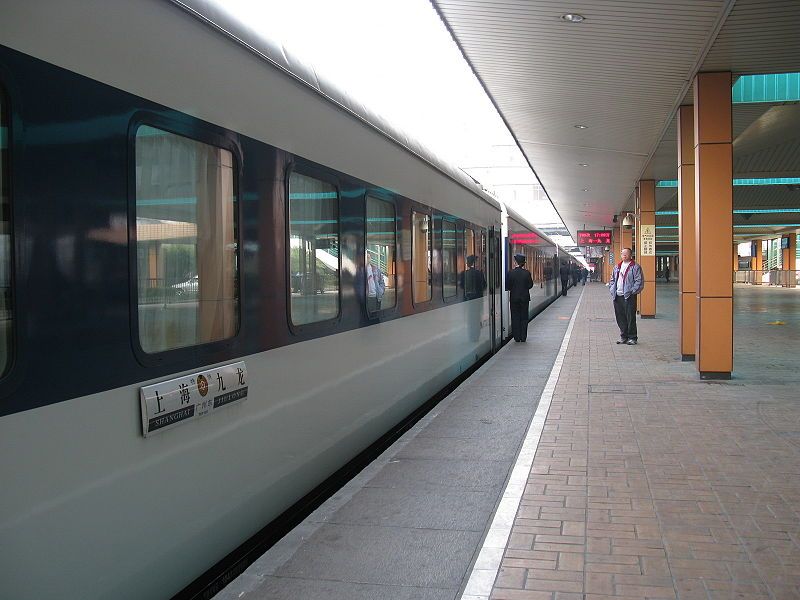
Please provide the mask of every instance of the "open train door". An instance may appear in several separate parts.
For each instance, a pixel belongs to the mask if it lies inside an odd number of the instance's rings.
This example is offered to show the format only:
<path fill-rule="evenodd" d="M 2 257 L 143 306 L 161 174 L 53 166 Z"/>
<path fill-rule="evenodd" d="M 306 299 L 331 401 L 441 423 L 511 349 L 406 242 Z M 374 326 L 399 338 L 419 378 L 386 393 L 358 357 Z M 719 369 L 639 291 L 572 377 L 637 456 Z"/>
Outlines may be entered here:
<path fill-rule="evenodd" d="M 501 234 L 500 229 L 492 225 L 489 229 L 488 249 L 489 293 L 492 348 L 492 352 L 498 351 L 502 344 L 503 325 L 502 320 L 502 267 Z"/>

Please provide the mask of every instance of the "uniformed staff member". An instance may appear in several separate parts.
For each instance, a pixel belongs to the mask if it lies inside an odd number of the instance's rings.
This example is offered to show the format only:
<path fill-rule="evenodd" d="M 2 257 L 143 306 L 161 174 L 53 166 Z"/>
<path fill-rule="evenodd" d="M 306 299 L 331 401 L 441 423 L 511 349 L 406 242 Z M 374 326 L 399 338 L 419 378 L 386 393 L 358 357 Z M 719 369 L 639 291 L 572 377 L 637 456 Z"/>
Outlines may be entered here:
<path fill-rule="evenodd" d="M 506 275 L 506 290 L 510 292 L 510 305 L 512 332 L 515 342 L 525 342 L 527 337 L 528 317 L 528 308 L 530 300 L 529 290 L 534 286 L 530 272 L 523 268 L 526 260 L 524 255 L 517 253 L 514 257 L 517 266 Z"/>

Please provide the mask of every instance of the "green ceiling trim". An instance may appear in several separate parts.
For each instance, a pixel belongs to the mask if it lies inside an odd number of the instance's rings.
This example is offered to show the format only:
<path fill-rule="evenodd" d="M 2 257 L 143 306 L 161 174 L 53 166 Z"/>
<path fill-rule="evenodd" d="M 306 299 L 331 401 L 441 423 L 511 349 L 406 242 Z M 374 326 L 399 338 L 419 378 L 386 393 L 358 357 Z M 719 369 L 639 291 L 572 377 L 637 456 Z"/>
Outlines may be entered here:
<path fill-rule="evenodd" d="M 737 178 L 733 179 L 733 186 L 758 186 L 781 185 L 800 185 L 800 177 L 779 177 L 775 178 Z M 677 188 L 678 184 L 678 180 L 659 180 L 656 184 L 656 188 Z"/>
<path fill-rule="evenodd" d="M 800 101 L 800 73 L 783 73 L 779 74 L 750 75 L 739 77 L 732 89 L 732 104 L 779 102 L 793 102 Z"/>

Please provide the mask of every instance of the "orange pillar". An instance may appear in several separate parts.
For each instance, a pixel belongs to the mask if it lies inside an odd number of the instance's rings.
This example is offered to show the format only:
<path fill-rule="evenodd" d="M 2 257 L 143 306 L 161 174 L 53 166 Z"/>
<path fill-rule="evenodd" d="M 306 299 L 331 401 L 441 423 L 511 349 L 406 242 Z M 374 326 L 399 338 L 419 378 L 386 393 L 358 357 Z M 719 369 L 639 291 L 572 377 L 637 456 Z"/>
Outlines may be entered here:
<path fill-rule="evenodd" d="M 797 236 L 796 232 L 792 232 L 788 234 L 789 242 L 788 249 L 784 250 L 784 260 L 783 265 L 784 270 L 789 271 L 787 283 L 786 287 L 796 287 L 796 277 L 794 273 L 797 268 L 796 263 L 797 241 Z"/>
<path fill-rule="evenodd" d="M 696 301 L 695 195 L 694 186 L 695 175 L 694 152 L 694 107 L 690 105 L 680 106 L 678 113 L 678 192 L 679 226 L 679 293 L 680 353 L 683 361 L 693 361 L 695 357 Z"/>
<path fill-rule="evenodd" d="M 733 252 L 732 256 L 733 260 L 733 270 L 734 272 L 738 271 L 738 245 L 735 241 L 733 244 Z"/>
<path fill-rule="evenodd" d="M 620 244 L 621 236 L 621 220 L 624 215 L 620 214 L 620 221 L 617 230 L 613 234 L 613 252 L 611 258 L 611 269 L 609 273 L 609 279 L 613 272 L 613 265 L 617 264 L 620 260 L 620 252 L 621 248 Z"/>
<path fill-rule="evenodd" d="M 637 234 L 637 241 L 638 261 L 643 270 L 645 286 L 639 298 L 639 310 L 642 318 L 654 318 L 656 313 L 656 240 L 655 217 L 655 180 L 640 180 L 639 185 L 639 192 L 638 196 L 639 216 Z"/>
<path fill-rule="evenodd" d="M 732 133 L 731 72 L 697 74 L 694 81 L 695 179 L 696 282 L 697 332 L 695 343 L 696 363 L 701 379 L 730 379 L 733 368 L 733 287 L 730 273 L 723 267 L 733 237 L 732 222 Z"/>
<path fill-rule="evenodd" d="M 755 255 L 752 259 L 752 263 L 751 267 L 753 271 L 755 271 L 753 279 L 753 285 L 762 285 L 763 260 L 762 245 L 763 241 L 764 240 L 758 239 L 752 241 L 755 242 L 756 251 Z"/>

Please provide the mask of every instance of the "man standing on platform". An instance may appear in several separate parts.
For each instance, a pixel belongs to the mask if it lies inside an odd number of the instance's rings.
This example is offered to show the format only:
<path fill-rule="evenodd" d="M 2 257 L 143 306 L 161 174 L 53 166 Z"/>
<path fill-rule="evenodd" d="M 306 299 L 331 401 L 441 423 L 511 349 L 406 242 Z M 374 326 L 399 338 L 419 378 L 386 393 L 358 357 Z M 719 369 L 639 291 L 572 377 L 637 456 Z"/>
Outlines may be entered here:
<path fill-rule="evenodd" d="M 570 272 L 570 268 L 566 262 L 561 262 L 559 270 L 559 277 L 560 275 L 562 289 L 561 294 L 563 296 L 567 296 L 567 290 L 569 282 Z"/>
<path fill-rule="evenodd" d="M 632 258 L 632 250 L 624 247 L 621 253 L 622 261 L 615 266 L 609 285 L 612 297 L 615 312 L 616 320 L 620 330 L 620 339 L 615 343 L 620 344 L 636 345 L 638 341 L 636 319 L 636 296 L 643 290 L 644 282 L 642 269 Z"/>
<path fill-rule="evenodd" d="M 523 268 L 526 260 L 525 255 L 517 254 L 513 257 L 518 266 L 507 273 L 506 282 L 506 290 L 510 292 L 509 296 L 511 316 L 512 334 L 515 342 L 525 342 L 527 337 L 528 315 L 530 296 L 529 290 L 534 286 L 530 272 Z"/>

